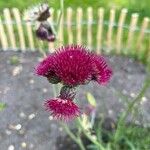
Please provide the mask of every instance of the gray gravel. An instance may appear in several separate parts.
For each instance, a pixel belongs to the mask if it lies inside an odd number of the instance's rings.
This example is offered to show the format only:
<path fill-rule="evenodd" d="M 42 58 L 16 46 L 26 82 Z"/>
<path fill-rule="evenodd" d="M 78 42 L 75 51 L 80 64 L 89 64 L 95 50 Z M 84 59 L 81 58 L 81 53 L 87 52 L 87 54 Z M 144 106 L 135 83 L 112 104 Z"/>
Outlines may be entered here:
<path fill-rule="evenodd" d="M 45 112 L 42 105 L 44 100 L 53 97 L 52 87 L 45 78 L 35 76 L 33 73 L 34 66 L 35 66 L 40 58 L 40 54 L 36 52 L 26 52 L 26 53 L 7 51 L 9 52 L 0 52 L 0 102 L 4 102 L 8 106 L 4 110 L 0 112 L 0 150 L 20 150 L 24 149 L 31 150 L 57 150 L 56 140 L 58 136 L 63 135 L 62 129 L 60 127 L 57 121 L 51 120 L 51 118 L 47 112 Z M 85 86 L 81 86 L 78 91 L 77 97 L 78 101 L 84 108 L 86 100 L 85 96 L 86 92 L 90 92 L 94 95 L 97 100 L 98 105 L 97 112 L 101 114 L 102 113 L 115 119 L 116 119 L 125 106 L 125 103 L 121 97 L 120 99 L 119 93 L 122 92 L 129 97 L 135 97 L 141 88 L 145 77 L 146 73 L 144 66 L 138 62 L 128 58 L 121 57 L 115 56 L 110 56 L 112 57 L 107 57 L 111 64 L 114 72 L 113 78 L 109 84 L 105 86 L 100 86 L 96 83 L 91 83 Z M 137 118 L 136 123 L 141 123 L 145 125 L 150 125 L 150 88 L 143 98 L 142 97 L 142 102 L 139 106 L 140 113 Z M 20 63 L 16 65 L 11 65 L 9 59 L 16 54 L 19 57 Z"/>

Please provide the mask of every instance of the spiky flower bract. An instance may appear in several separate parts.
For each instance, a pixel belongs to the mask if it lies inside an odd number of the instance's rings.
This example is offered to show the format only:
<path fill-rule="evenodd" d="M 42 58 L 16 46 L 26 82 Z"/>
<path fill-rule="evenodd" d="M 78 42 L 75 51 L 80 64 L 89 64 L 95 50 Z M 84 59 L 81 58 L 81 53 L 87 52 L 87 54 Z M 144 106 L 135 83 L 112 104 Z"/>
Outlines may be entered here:
<path fill-rule="evenodd" d="M 106 60 L 104 59 L 105 58 L 99 55 L 93 54 L 93 68 L 92 66 L 93 70 L 93 77 L 92 75 L 93 80 L 97 81 L 99 84 L 103 84 L 107 83 L 110 79 L 112 75 L 112 70 L 107 64 Z"/>
<path fill-rule="evenodd" d="M 72 120 L 80 115 L 80 111 L 78 106 L 71 100 L 67 99 L 55 98 L 53 99 L 47 100 L 44 104 L 44 105 L 46 109 L 46 110 L 50 112 L 54 119 L 67 121 Z"/>

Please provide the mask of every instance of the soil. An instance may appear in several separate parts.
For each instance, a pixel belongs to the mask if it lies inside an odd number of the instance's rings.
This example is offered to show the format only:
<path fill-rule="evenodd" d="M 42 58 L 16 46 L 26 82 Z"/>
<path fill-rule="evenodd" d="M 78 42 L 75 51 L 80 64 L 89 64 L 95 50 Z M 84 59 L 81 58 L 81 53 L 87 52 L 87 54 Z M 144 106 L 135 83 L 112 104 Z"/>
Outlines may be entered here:
<path fill-rule="evenodd" d="M 31 150 L 71 150 L 64 148 L 60 145 L 64 145 L 68 142 L 61 140 L 65 134 L 60 126 L 58 122 L 49 117 L 49 113 L 44 110 L 43 105 L 44 100 L 48 99 L 53 97 L 53 92 L 52 87 L 45 78 L 39 77 L 34 75 L 33 71 L 35 66 L 41 58 L 41 55 L 37 52 L 29 52 L 21 53 L 23 52 L 6 51 L 8 52 L 0 51 L 0 102 L 6 103 L 6 108 L 0 112 L 0 150 L 20 150 L 24 149 Z M 145 67 L 139 62 L 133 60 L 133 59 L 117 56 L 106 56 L 111 65 L 113 69 L 114 74 L 112 79 L 109 84 L 104 86 L 100 86 L 96 83 L 91 83 L 85 86 L 81 86 L 78 90 L 77 101 L 83 108 L 86 104 L 86 93 L 88 92 L 92 93 L 95 97 L 98 105 L 97 110 L 97 114 L 102 115 L 108 116 L 116 120 L 119 115 L 124 109 L 126 105 L 124 98 L 120 94 L 121 92 L 128 97 L 134 98 L 140 90 L 143 84 L 144 79 L 146 75 Z M 141 103 L 138 105 L 140 113 L 134 123 L 145 125 L 143 126 L 150 126 L 150 101 L 148 101 L 150 98 L 150 88 L 142 99 Z M 10 60 L 13 56 L 17 56 L 19 58 L 19 62 L 16 64 L 11 64 Z M 129 116 L 128 120 L 132 120 L 131 116 Z"/>

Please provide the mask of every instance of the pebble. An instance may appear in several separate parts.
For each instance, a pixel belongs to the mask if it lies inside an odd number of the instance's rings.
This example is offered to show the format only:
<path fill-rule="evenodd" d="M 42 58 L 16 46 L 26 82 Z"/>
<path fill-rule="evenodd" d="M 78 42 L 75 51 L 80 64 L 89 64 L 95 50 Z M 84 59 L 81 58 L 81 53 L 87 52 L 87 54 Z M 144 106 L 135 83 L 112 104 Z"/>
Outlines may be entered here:
<path fill-rule="evenodd" d="M 49 120 L 53 120 L 53 116 L 49 116 Z"/>
<path fill-rule="evenodd" d="M 12 132 L 9 130 L 5 130 L 5 131 L 7 135 L 11 135 Z"/>
<path fill-rule="evenodd" d="M 22 70 L 22 66 L 17 66 L 13 69 L 12 74 L 14 76 L 16 76 L 20 74 Z"/>
<path fill-rule="evenodd" d="M 28 118 L 29 120 L 33 120 L 31 119 L 35 118 L 35 114 L 33 113 L 29 115 Z"/>
<path fill-rule="evenodd" d="M 16 131 L 17 130 L 20 130 L 22 128 L 21 124 L 19 124 L 15 126 Z"/>
<path fill-rule="evenodd" d="M 21 124 L 14 125 L 10 124 L 9 127 L 9 129 L 14 130 L 20 130 L 22 128 Z"/>
<path fill-rule="evenodd" d="M 133 98 L 137 97 L 136 96 L 136 94 L 134 93 L 130 93 L 130 96 Z"/>
<path fill-rule="evenodd" d="M 24 112 L 22 112 L 19 114 L 20 118 L 26 118 L 26 116 Z"/>
<path fill-rule="evenodd" d="M 35 81 L 32 79 L 30 79 L 29 82 L 30 84 L 34 84 Z"/>
<path fill-rule="evenodd" d="M 26 148 L 27 146 L 28 145 L 24 142 L 22 142 L 21 145 L 22 148 Z"/>
<path fill-rule="evenodd" d="M 8 150 L 14 150 L 16 148 L 12 145 L 11 144 L 8 148 Z"/>
<path fill-rule="evenodd" d="M 48 90 L 45 88 L 43 88 L 43 93 L 47 93 Z"/>

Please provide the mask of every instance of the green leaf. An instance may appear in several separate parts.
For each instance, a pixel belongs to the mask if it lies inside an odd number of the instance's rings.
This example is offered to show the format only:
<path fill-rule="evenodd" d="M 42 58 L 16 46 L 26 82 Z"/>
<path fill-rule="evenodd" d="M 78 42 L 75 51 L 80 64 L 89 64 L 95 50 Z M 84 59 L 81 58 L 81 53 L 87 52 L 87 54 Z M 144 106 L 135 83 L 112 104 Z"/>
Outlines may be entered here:
<path fill-rule="evenodd" d="M 1 111 L 6 108 L 6 104 L 2 103 L 0 103 L 0 111 Z"/>
<path fill-rule="evenodd" d="M 96 101 L 94 97 L 91 93 L 88 92 L 87 95 L 87 99 L 90 105 L 94 106 L 95 108 L 96 106 Z"/>

